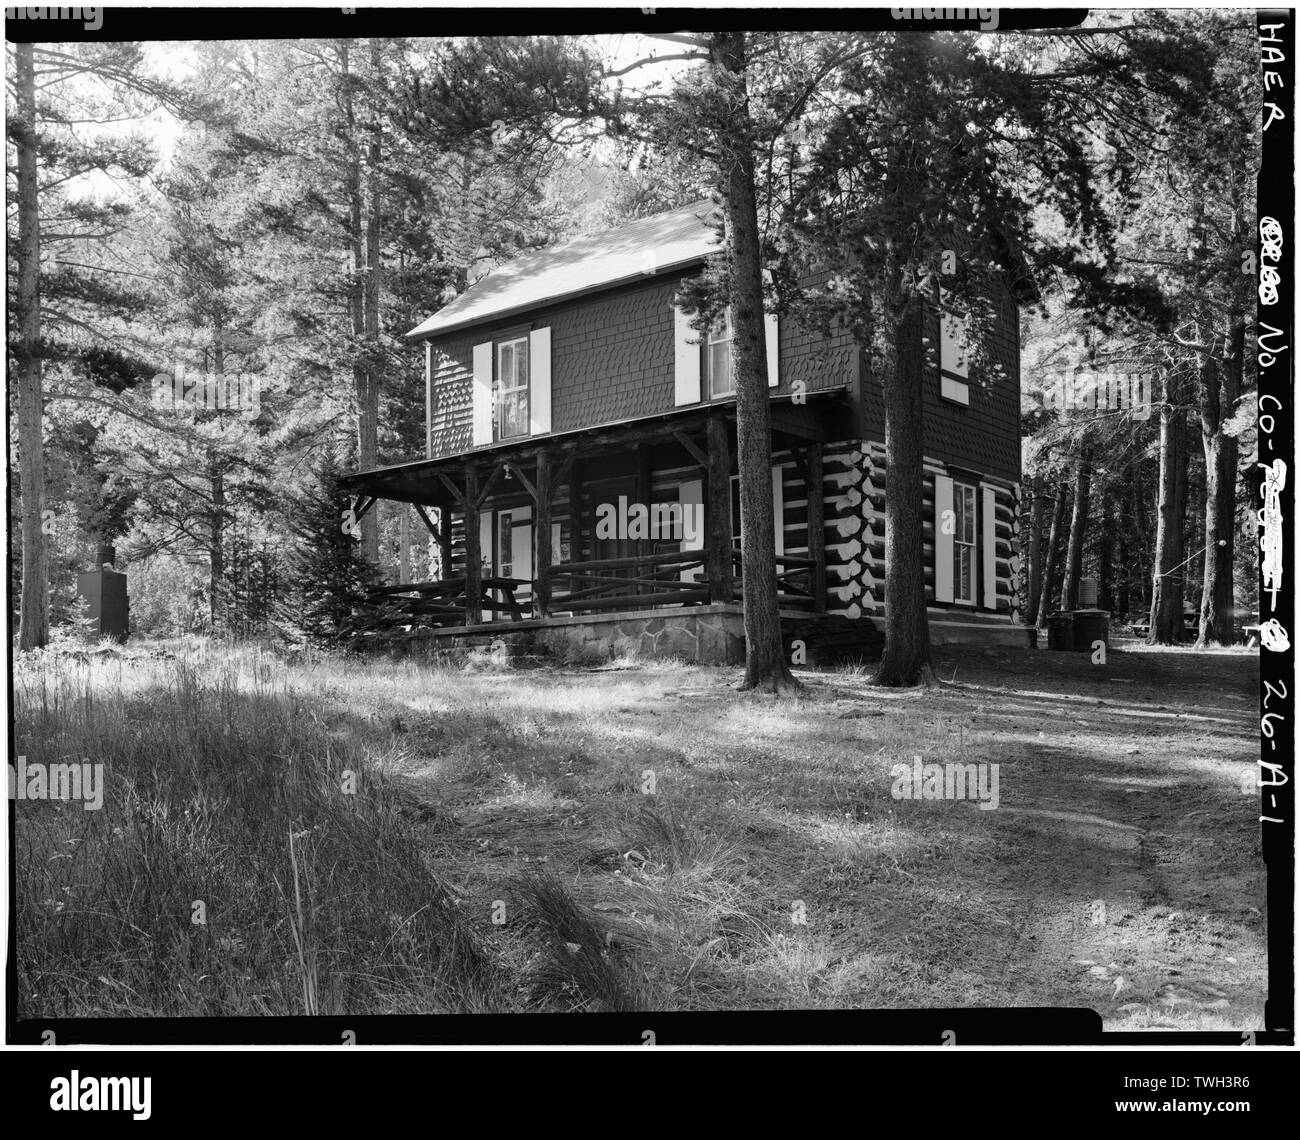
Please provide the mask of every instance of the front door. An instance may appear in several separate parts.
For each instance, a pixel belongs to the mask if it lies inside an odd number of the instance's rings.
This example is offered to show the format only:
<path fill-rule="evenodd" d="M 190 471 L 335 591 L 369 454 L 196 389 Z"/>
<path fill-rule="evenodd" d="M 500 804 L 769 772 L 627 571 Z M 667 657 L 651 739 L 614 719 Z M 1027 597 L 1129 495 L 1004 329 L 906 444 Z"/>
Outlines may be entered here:
<path fill-rule="evenodd" d="M 531 603 L 534 572 L 532 509 L 528 504 L 481 512 L 480 518 L 480 537 L 486 575 L 527 580 L 527 584 L 514 589 L 514 597 L 523 607 Z M 507 616 L 499 613 L 498 618 Z"/>
<path fill-rule="evenodd" d="M 632 557 L 638 553 L 636 541 L 617 534 L 618 527 L 613 527 L 616 533 L 612 538 L 607 532 L 612 528 L 607 520 L 605 526 L 598 526 L 603 514 L 607 517 L 611 507 L 614 521 L 626 513 L 619 511 L 620 497 L 629 505 L 636 503 L 636 479 L 631 477 L 594 481 L 589 487 L 589 505 L 588 528 L 593 540 L 593 560 L 600 560 Z"/>

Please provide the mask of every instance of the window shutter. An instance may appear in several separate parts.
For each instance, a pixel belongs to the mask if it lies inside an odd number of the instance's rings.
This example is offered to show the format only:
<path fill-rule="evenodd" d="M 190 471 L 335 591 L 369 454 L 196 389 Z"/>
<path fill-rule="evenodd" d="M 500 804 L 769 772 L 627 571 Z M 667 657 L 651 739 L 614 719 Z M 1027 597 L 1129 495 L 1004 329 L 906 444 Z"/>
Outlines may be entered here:
<path fill-rule="evenodd" d="M 994 488 L 986 484 L 981 484 L 982 500 L 981 523 L 982 561 L 982 584 L 983 608 L 997 610 L 996 535 L 996 496 Z"/>
<path fill-rule="evenodd" d="M 764 321 L 765 327 L 768 383 L 769 388 L 779 385 L 779 317 L 775 314 L 765 314 Z"/>
<path fill-rule="evenodd" d="M 529 337 L 529 389 L 530 435 L 545 434 L 551 432 L 552 412 L 551 358 L 551 327 L 532 330 Z"/>
<path fill-rule="evenodd" d="M 703 483 L 699 479 L 684 481 L 678 485 L 678 498 L 682 506 L 683 524 L 682 539 L 679 545 L 682 552 L 704 550 L 705 532 L 703 514 Z M 702 568 L 693 567 L 679 571 L 679 578 L 683 581 L 694 582 L 695 575 L 701 572 Z"/>
<path fill-rule="evenodd" d="M 493 363 L 493 345 L 491 341 L 473 346 L 472 443 L 474 447 L 492 443 Z"/>
<path fill-rule="evenodd" d="M 936 475 L 934 482 L 934 538 L 935 560 L 935 602 L 952 603 L 954 598 L 953 567 L 953 533 L 944 533 L 945 512 L 953 512 L 953 479 Z"/>
<path fill-rule="evenodd" d="M 941 288 L 940 295 L 940 335 L 941 345 L 940 362 L 941 370 L 964 380 L 969 378 L 968 347 L 970 331 L 970 317 L 956 314 L 951 308 L 951 294 Z"/>
<path fill-rule="evenodd" d="M 773 514 L 775 541 L 774 547 L 775 553 L 779 555 L 784 553 L 784 513 L 783 490 L 783 468 L 777 464 L 771 468 L 772 478 Z"/>
<path fill-rule="evenodd" d="M 700 402 L 701 397 L 701 353 L 699 335 L 690 325 L 690 316 L 674 305 L 675 366 L 674 371 L 675 394 L 674 403 L 678 406 Z"/>

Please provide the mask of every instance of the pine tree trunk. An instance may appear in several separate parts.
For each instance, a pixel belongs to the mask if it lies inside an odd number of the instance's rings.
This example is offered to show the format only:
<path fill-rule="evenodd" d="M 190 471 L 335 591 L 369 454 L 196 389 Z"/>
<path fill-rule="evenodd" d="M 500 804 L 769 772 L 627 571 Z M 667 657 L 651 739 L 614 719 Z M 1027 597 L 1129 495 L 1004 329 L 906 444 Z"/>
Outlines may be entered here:
<path fill-rule="evenodd" d="M 1115 571 L 1114 560 L 1117 523 L 1114 493 L 1111 486 L 1107 482 L 1101 497 L 1100 539 L 1098 547 L 1098 608 L 1109 612 L 1115 609 Z"/>
<path fill-rule="evenodd" d="M 1027 613 L 1033 619 L 1037 616 L 1042 585 L 1043 555 L 1042 533 L 1044 509 L 1043 478 L 1041 474 L 1034 476 L 1032 483 L 1032 497 L 1029 532 L 1028 601 Z"/>
<path fill-rule="evenodd" d="M 399 518 L 398 583 L 406 583 L 411 581 L 411 533 L 410 520 L 411 508 L 409 504 L 403 503 L 398 505 L 400 513 Z"/>
<path fill-rule="evenodd" d="M 746 643 L 746 673 L 741 689 L 779 692 L 800 687 L 791 674 L 784 655 L 777 594 L 771 465 L 771 442 L 760 246 L 754 181 L 753 132 L 747 108 L 745 33 L 713 33 L 711 50 L 714 63 L 723 70 L 737 100 L 727 130 L 719 140 L 726 180 L 724 204 L 734 335 L 732 344 L 737 406 L 737 452 L 740 483 L 743 602 Z"/>
<path fill-rule="evenodd" d="M 1184 428 L 1184 410 L 1181 405 L 1182 385 L 1172 368 L 1163 381 L 1160 435 L 1160 465 L 1157 532 L 1155 546 L 1148 644 L 1175 644 L 1183 641 L 1183 622 L 1184 538 L 1183 531 L 1187 469 L 1187 453 Z"/>
<path fill-rule="evenodd" d="M 215 636 L 223 623 L 225 588 L 224 576 L 225 570 L 223 535 L 225 520 L 225 497 L 224 470 L 221 459 L 214 455 L 209 460 L 208 472 L 211 496 L 208 532 L 208 549 L 210 574 L 209 595 L 209 632 Z M 214 321 L 212 374 L 220 392 L 224 385 L 224 329 L 218 316 Z"/>
<path fill-rule="evenodd" d="M 380 117 L 374 109 L 372 92 L 370 139 L 367 153 L 365 198 L 366 210 L 364 291 L 363 295 L 366 378 L 361 418 L 367 449 L 364 466 L 379 466 L 378 446 L 379 398 L 382 382 L 382 348 L 379 335 L 382 280 L 382 214 Z M 377 509 L 367 516 L 373 520 L 369 532 L 363 527 L 363 550 L 372 564 L 379 564 L 379 519 Z M 377 86 L 381 67 L 380 43 L 372 38 L 370 45 L 371 83 Z"/>
<path fill-rule="evenodd" d="M 369 214 L 363 185 L 361 152 L 353 93 L 355 78 L 350 66 L 350 48 L 347 41 L 340 41 L 338 48 L 341 75 L 340 98 L 347 152 L 344 175 L 348 214 L 347 225 L 348 244 L 352 261 L 352 273 L 348 291 L 348 306 L 353 342 L 353 380 L 357 419 L 358 465 L 363 471 L 378 466 L 378 396 L 374 365 L 370 357 L 377 345 L 372 344 L 369 333 L 373 314 L 377 322 L 377 273 L 370 270 L 369 258 L 378 253 L 369 242 L 373 228 L 377 234 L 378 216 L 372 200 Z M 370 510 L 361 520 L 361 551 L 373 565 L 378 565 L 378 510 Z"/>
<path fill-rule="evenodd" d="M 1136 545 L 1135 561 L 1138 572 L 1135 581 L 1138 588 L 1138 596 L 1134 610 L 1145 615 L 1150 615 L 1152 572 L 1142 568 L 1154 567 L 1154 542 L 1148 543 L 1147 537 L 1150 533 L 1147 514 L 1144 508 L 1144 485 L 1142 464 L 1139 460 L 1134 466 L 1132 473 L 1130 505 L 1131 509 L 1132 533 Z"/>
<path fill-rule="evenodd" d="M 223 620 L 224 571 L 223 530 L 225 510 L 225 498 L 224 475 L 218 459 L 212 459 L 209 467 L 209 476 L 211 491 L 211 507 L 209 517 L 208 549 L 210 573 L 210 590 L 209 609 L 210 633 L 215 636 L 218 632 Z"/>
<path fill-rule="evenodd" d="M 1043 630 L 1047 627 L 1047 619 L 1050 609 L 1057 569 L 1061 534 L 1063 528 L 1066 503 L 1066 488 L 1064 484 L 1057 484 L 1055 502 L 1051 526 L 1045 553 L 1043 578 L 1036 620 L 1036 625 Z"/>
<path fill-rule="evenodd" d="M 1131 603 L 1131 554 L 1130 535 L 1133 524 L 1130 505 L 1131 493 L 1127 494 L 1121 491 L 1122 503 L 1118 529 L 1118 541 L 1119 563 L 1117 608 L 1119 614 L 1127 620 Z"/>
<path fill-rule="evenodd" d="M 1239 390 L 1245 328 L 1244 322 L 1236 322 L 1231 330 L 1229 355 L 1222 363 L 1210 360 L 1202 370 L 1201 423 L 1206 475 L 1205 518 L 1206 544 L 1197 647 L 1231 643 L 1234 638 L 1235 497 L 1238 454 L 1237 440 L 1222 433 L 1224 414 L 1231 414 Z"/>
<path fill-rule="evenodd" d="M 1061 611 L 1072 611 L 1078 608 L 1078 592 L 1081 573 L 1084 543 L 1088 524 L 1091 471 L 1091 448 L 1084 447 L 1076 466 L 1071 521 L 1060 600 Z"/>
<path fill-rule="evenodd" d="M 873 682 L 878 685 L 905 686 L 933 683 L 924 579 L 918 569 L 924 565 L 924 493 L 922 373 L 922 307 L 915 300 L 898 321 L 881 352 L 887 479 L 885 502 L 885 649 Z"/>
<path fill-rule="evenodd" d="M 43 407 L 40 308 L 40 254 L 36 134 L 34 50 L 32 44 L 16 44 L 16 112 L 10 124 L 11 135 L 17 135 L 18 285 L 17 309 L 18 341 L 18 441 L 21 500 L 22 572 L 19 624 L 19 650 L 40 648 L 48 642 L 48 560 L 42 527 L 44 511 Z"/>

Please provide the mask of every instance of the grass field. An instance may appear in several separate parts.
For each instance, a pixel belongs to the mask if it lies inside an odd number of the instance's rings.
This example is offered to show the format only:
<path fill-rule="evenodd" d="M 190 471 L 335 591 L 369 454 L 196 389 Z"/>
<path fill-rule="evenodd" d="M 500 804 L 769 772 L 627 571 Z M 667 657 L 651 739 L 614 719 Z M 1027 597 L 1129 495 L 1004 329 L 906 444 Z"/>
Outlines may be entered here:
<path fill-rule="evenodd" d="M 733 692 L 739 670 L 643 662 L 594 669 L 519 668 L 481 656 L 456 669 L 404 661 L 310 658 L 288 662 L 258 648 L 179 643 L 21 657 L 16 672 L 17 743 L 28 762 L 103 762 L 108 788 L 102 811 L 56 801 L 17 804 L 18 1011 L 25 1017 L 635 1009 L 721 1009 L 1053 1005 L 1097 1008 L 1109 1028 L 1251 1029 L 1261 1027 L 1266 966 L 1257 796 L 1241 790 L 1255 776 L 1257 660 L 1249 653 L 1125 650 L 1094 666 L 1087 655 L 1004 649 L 937 649 L 943 685 L 930 691 L 874 691 L 859 670 L 801 674 L 807 693 L 795 702 Z M 891 769 L 916 758 L 999 764 L 999 805 L 893 798 Z"/>

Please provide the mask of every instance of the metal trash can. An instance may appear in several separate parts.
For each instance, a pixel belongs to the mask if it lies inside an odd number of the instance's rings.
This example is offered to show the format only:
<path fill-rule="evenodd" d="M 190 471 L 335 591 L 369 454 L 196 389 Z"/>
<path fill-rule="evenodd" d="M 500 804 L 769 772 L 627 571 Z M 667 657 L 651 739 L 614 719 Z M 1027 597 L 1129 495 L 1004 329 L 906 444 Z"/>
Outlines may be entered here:
<path fill-rule="evenodd" d="M 1092 651 L 1096 641 L 1102 641 L 1109 649 L 1109 611 L 1091 609 L 1074 611 L 1073 640 L 1073 649 L 1081 651 Z"/>
<path fill-rule="evenodd" d="M 1071 650 L 1075 649 L 1074 640 L 1074 613 L 1069 611 L 1050 614 L 1047 619 L 1048 627 L 1048 650 Z"/>

